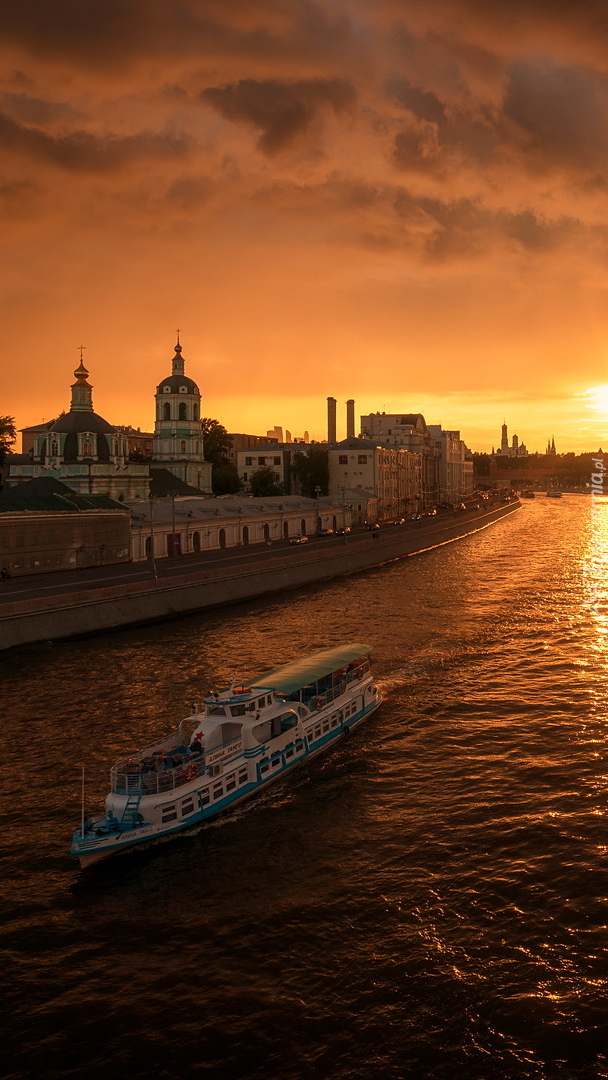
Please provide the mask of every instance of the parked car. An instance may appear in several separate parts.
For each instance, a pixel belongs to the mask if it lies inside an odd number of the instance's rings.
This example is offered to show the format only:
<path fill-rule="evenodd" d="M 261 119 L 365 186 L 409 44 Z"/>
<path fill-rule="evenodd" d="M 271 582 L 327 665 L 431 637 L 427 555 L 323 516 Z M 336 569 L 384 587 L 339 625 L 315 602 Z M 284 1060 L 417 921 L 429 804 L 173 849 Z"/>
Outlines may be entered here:
<path fill-rule="evenodd" d="M 290 538 L 290 544 L 300 544 L 307 543 L 309 539 L 308 536 L 299 536 Z"/>
<path fill-rule="evenodd" d="M 345 535 L 350 533 L 351 532 L 351 528 L 347 526 L 337 529 L 336 534 L 339 535 Z"/>
<path fill-rule="evenodd" d="M 319 535 L 324 536 L 333 535 L 335 531 L 331 528 L 326 528 L 328 529 L 323 529 L 319 530 Z"/>

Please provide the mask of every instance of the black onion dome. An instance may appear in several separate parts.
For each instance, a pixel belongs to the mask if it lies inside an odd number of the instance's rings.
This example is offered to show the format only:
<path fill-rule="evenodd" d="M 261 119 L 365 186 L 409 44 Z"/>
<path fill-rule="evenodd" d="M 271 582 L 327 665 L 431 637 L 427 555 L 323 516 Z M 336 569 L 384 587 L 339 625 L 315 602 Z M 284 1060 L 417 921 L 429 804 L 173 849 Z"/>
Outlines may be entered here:
<path fill-rule="evenodd" d="M 72 411 L 61 416 L 52 426 L 52 432 L 67 433 L 63 456 L 65 461 L 76 461 L 78 457 L 78 434 L 88 432 L 94 433 L 98 435 L 116 434 L 116 429 L 103 418 L 94 412 L 86 410 L 87 411 Z M 107 439 L 98 437 L 96 458 L 101 461 L 110 461 L 110 449 Z"/>
<path fill-rule="evenodd" d="M 157 394 L 162 394 L 165 387 L 169 387 L 172 394 L 180 392 L 180 388 L 186 388 L 187 393 L 199 394 L 199 390 L 197 384 L 191 379 L 184 375 L 184 361 L 182 357 L 182 347 L 178 340 L 175 349 L 175 355 L 173 359 L 173 370 L 172 374 L 161 382 L 157 387 Z"/>
<path fill-rule="evenodd" d="M 186 387 L 188 393 L 198 394 L 199 390 L 197 385 L 194 381 L 183 374 L 172 375 L 161 381 L 157 388 L 157 393 L 162 394 L 165 386 L 171 387 L 171 393 L 179 393 L 180 387 Z"/>

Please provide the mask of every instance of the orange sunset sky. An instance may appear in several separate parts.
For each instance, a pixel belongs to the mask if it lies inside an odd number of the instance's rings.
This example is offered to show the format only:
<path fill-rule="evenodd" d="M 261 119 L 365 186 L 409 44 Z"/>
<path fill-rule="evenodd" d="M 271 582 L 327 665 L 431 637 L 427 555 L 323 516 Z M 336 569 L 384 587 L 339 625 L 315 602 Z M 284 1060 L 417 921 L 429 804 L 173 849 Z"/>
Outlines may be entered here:
<path fill-rule="evenodd" d="M 501 6 L 478 0 L 8 0 L 3 6 L 0 172 L 3 383 L 0 413 L 14 415 L 19 427 L 50 419 L 69 404 L 69 388 L 83 343 L 97 411 L 112 423 L 152 428 L 154 387 L 168 373 L 179 326 L 187 371 L 203 389 L 203 414 L 219 419 L 229 430 L 262 433 L 277 423 L 297 435 L 326 436 L 326 396 L 338 398 L 338 436 L 345 436 L 345 399 L 355 398 L 357 415 L 375 410 L 422 412 L 428 422 L 459 429 L 473 451 L 498 445 L 503 418 L 533 452 L 555 437 L 558 452 L 591 450 L 608 443 L 608 20 L 606 0 L 513 0 Z"/>

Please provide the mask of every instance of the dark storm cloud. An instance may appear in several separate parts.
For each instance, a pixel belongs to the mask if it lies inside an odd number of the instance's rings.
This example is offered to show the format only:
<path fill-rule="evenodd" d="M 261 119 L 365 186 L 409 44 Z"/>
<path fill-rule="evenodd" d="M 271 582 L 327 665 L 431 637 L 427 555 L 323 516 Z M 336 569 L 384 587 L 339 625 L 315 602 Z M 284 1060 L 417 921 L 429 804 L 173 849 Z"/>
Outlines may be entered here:
<path fill-rule="evenodd" d="M 20 153 L 58 166 L 71 171 L 104 171 L 115 169 L 128 162 L 146 157 L 161 159 L 174 158 L 185 154 L 188 145 L 186 139 L 143 132 L 133 136 L 100 138 L 84 131 L 76 131 L 66 136 L 54 137 L 38 129 L 21 125 L 8 116 L 0 114 L 0 148 Z"/>
<path fill-rule="evenodd" d="M 44 126 L 55 120 L 68 120 L 82 119 L 83 114 L 65 102 L 54 102 L 33 97 L 23 93 L 5 93 L 0 99 L 0 106 L 15 119 L 24 123 L 39 126 Z"/>
<path fill-rule="evenodd" d="M 258 145 L 266 154 L 271 155 L 282 149 L 306 130 L 323 107 L 329 105 L 337 115 L 350 108 L 355 100 L 355 89 L 348 81 L 340 79 L 313 79 L 291 83 L 274 80 L 258 81 L 245 78 L 237 83 L 220 88 L 209 88 L 201 92 L 201 99 L 211 105 L 225 118 L 237 122 L 251 123 L 262 131 Z"/>
<path fill-rule="evenodd" d="M 548 64 L 534 65 L 521 63 L 514 66 L 509 74 L 509 83 L 504 102 L 504 114 L 507 119 L 515 122 L 523 134 L 522 148 L 532 164 L 539 168 L 565 167 L 579 171 L 606 167 L 608 163 L 608 81 L 591 70 L 575 67 L 559 67 Z"/>
<path fill-rule="evenodd" d="M 386 86 L 387 93 L 420 119 L 433 122 L 439 125 L 445 121 L 445 109 L 442 103 L 434 93 L 427 91 L 423 91 L 416 86 L 412 86 L 407 79 L 392 79 Z"/>
<path fill-rule="evenodd" d="M 3 12 L 3 37 L 34 55 L 71 61 L 76 66 L 92 65 L 112 69 L 139 58 L 196 56 L 216 58 L 223 54 L 275 58 L 279 55 L 318 57 L 341 48 L 344 42 L 352 37 L 350 12 L 340 3 L 328 5 L 320 0 L 213 0 L 54 0 L 5 0 Z"/>

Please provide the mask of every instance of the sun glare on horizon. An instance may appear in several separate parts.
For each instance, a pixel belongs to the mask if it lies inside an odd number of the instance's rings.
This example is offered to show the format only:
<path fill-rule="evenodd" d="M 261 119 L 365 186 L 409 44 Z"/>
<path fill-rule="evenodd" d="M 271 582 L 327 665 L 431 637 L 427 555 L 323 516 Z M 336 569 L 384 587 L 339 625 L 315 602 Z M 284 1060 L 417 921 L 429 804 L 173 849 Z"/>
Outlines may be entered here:
<path fill-rule="evenodd" d="M 608 417 L 608 384 L 603 384 L 598 386 L 589 388 L 584 395 L 587 405 L 587 407 Z"/>

